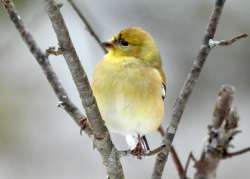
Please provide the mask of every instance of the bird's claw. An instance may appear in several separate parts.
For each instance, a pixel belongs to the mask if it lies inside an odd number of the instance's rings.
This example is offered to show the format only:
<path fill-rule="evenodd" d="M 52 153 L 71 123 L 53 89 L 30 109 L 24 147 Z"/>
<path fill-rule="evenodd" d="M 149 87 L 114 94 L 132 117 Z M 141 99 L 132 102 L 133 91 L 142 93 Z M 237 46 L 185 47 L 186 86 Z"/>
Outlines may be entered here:
<path fill-rule="evenodd" d="M 142 159 L 142 157 L 145 153 L 146 152 L 141 142 L 138 142 L 136 146 L 131 152 L 131 154 L 137 157 L 138 159 Z"/>

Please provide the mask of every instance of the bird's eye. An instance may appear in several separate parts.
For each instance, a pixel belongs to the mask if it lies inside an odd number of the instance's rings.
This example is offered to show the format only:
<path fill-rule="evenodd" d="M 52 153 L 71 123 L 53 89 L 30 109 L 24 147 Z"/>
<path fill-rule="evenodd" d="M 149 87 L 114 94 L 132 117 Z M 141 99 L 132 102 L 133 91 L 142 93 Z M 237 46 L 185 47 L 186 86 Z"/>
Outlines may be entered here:
<path fill-rule="evenodd" d="M 123 46 L 128 46 L 130 44 L 128 42 L 122 39 L 118 42 Z"/>

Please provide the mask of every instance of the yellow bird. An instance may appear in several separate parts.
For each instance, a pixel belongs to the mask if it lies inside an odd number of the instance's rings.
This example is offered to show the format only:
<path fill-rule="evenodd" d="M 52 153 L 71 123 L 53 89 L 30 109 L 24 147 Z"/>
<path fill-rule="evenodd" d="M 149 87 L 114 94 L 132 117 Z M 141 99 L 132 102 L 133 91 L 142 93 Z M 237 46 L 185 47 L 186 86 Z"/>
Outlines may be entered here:
<path fill-rule="evenodd" d="M 103 43 L 108 52 L 96 67 L 94 71 L 92 86 L 101 114 L 106 125 L 111 132 L 115 132 L 125 136 L 128 144 L 133 150 L 136 155 L 145 151 L 141 140 L 144 135 L 157 130 L 162 123 L 164 112 L 164 104 L 163 99 L 165 96 L 165 89 L 166 79 L 164 71 L 162 67 L 161 59 L 158 48 L 149 33 L 138 27 L 129 27 L 114 35 L 110 41 Z"/>

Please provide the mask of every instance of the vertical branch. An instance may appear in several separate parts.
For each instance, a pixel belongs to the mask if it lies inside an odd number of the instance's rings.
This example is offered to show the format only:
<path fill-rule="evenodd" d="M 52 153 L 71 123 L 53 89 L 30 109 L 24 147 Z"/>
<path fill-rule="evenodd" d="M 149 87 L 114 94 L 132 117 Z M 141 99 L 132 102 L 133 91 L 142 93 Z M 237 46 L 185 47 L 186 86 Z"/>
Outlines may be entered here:
<path fill-rule="evenodd" d="M 193 63 L 191 70 L 188 75 L 186 79 L 178 97 L 177 98 L 173 107 L 172 115 L 170 121 L 170 123 L 166 130 L 165 137 L 164 135 L 163 143 L 167 143 L 171 144 L 173 140 L 175 135 L 187 102 L 199 77 L 201 71 L 209 53 L 211 49 L 209 45 L 209 39 L 213 39 L 216 31 L 219 20 L 221 15 L 225 0 L 215 0 L 215 4 L 206 29 L 202 44 L 199 51 L 196 59 Z M 152 176 L 151 179 L 160 179 L 162 175 L 168 156 L 169 152 L 167 148 L 161 152 L 157 155 Z"/>
<path fill-rule="evenodd" d="M 68 31 L 60 10 L 60 6 L 53 0 L 45 0 L 45 4 L 46 10 L 50 19 L 58 40 L 60 48 L 67 63 L 72 76 L 76 86 L 79 94 L 88 119 L 90 123 L 95 137 L 94 144 L 97 149 L 101 155 L 108 174 L 109 178 L 113 179 L 117 179 L 124 178 L 123 174 L 123 170 L 120 161 L 118 153 L 116 148 L 113 144 L 111 140 L 110 135 L 101 117 L 96 101 L 95 97 L 94 97 L 86 74 L 84 70 L 78 57 L 72 42 Z"/>

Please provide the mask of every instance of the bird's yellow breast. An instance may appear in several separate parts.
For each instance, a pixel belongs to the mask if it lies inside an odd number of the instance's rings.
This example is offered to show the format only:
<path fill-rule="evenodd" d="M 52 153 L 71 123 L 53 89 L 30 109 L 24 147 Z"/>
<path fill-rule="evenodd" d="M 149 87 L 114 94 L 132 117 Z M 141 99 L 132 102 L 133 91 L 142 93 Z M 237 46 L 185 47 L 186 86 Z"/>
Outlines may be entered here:
<path fill-rule="evenodd" d="M 162 78 L 157 69 L 144 65 L 140 64 L 140 59 L 133 58 L 129 59 L 125 59 L 118 62 L 113 60 L 105 59 L 97 65 L 94 74 L 92 86 L 93 90 L 95 96 L 103 118 L 108 128 L 113 131 L 124 134 L 129 134 L 134 133 L 145 134 L 156 130 L 162 122 L 164 110 L 164 105 L 161 97 L 162 93 L 161 84 L 162 86 Z"/>

